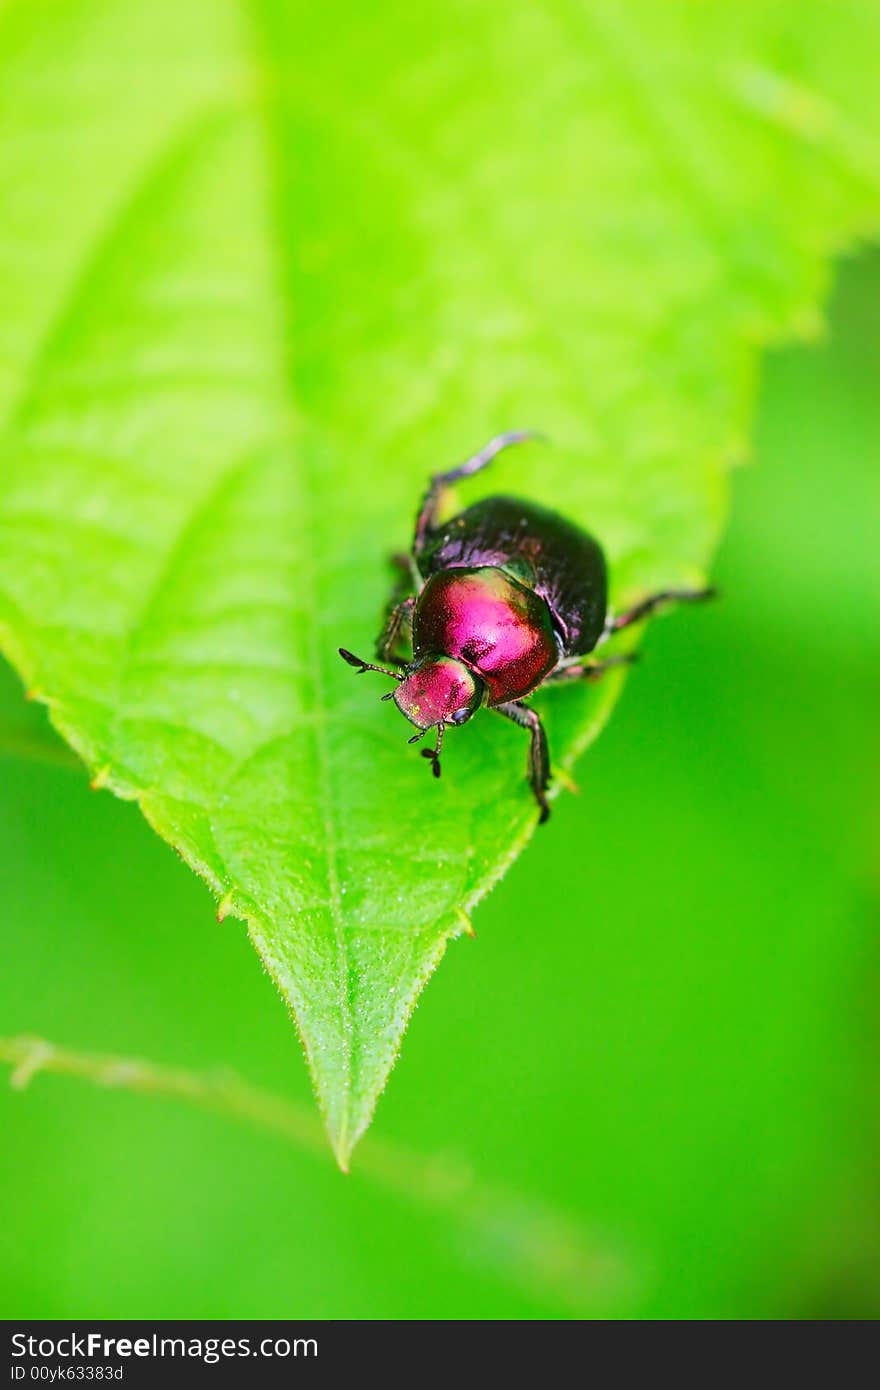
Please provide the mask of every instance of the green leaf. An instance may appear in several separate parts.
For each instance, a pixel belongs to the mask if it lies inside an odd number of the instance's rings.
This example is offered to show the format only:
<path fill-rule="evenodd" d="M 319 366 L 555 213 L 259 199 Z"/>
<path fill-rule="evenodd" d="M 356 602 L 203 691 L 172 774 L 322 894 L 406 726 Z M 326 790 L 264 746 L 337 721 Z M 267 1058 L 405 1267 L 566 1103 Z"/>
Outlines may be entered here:
<path fill-rule="evenodd" d="M 516 489 L 568 511 L 607 545 L 617 603 L 647 587 L 701 576 L 725 515 L 727 465 L 745 449 L 757 345 L 775 335 L 815 330 L 829 253 L 877 222 L 880 203 L 878 12 L 872 4 L 589 4 L 317 7 L 196 0 L 70 0 L 0 9 L 0 289 L 0 400 L 4 480 L 0 500 L 0 633 L 4 649 L 101 784 L 130 798 L 248 927 L 262 959 L 294 1012 L 340 1163 L 368 1123 L 422 986 L 471 909 L 526 841 L 534 823 L 519 732 L 485 716 L 447 742 L 445 776 L 438 785 L 405 745 L 406 727 L 335 655 L 339 644 L 368 650 L 388 583 L 386 553 L 405 546 L 426 475 L 458 460 L 502 427 L 540 427 L 554 444 L 516 451 L 469 492 Z M 598 687 L 542 696 L 556 764 L 566 769 L 605 721 L 621 680 L 612 676 Z"/>

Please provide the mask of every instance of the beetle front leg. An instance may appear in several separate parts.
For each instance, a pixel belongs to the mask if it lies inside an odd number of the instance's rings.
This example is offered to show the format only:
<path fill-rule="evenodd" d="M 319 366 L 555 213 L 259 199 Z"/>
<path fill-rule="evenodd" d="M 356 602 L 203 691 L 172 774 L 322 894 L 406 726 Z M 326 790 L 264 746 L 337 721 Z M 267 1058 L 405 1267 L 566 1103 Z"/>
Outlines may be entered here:
<path fill-rule="evenodd" d="M 411 623 L 415 600 L 412 590 L 417 587 L 410 556 L 398 553 L 390 556 L 390 562 L 397 573 L 397 579 L 387 602 L 383 627 L 376 640 L 375 651 L 378 659 L 402 667 L 407 664 L 395 652 L 403 629 L 408 626 L 411 634 Z"/>
<path fill-rule="evenodd" d="M 383 629 L 376 641 L 376 654 L 379 660 L 404 668 L 407 663 L 396 655 L 396 648 L 403 628 L 408 626 L 411 632 L 412 617 L 415 604 L 415 596 L 410 596 L 396 603 L 392 600 Z"/>
<path fill-rule="evenodd" d="M 618 616 L 608 615 L 600 641 L 604 641 L 614 634 L 648 617 L 661 606 L 669 602 L 700 602 L 717 596 L 717 590 L 711 586 L 703 589 L 674 589 L 664 590 L 649 596 Z"/>
<path fill-rule="evenodd" d="M 540 808 L 539 824 L 546 822 L 550 815 L 550 807 L 545 794 L 549 784 L 551 775 L 548 743 L 541 719 L 537 712 L 520 701 L 511 701 L 492 707 L 500 714 L 529 731 L 530 739 L 528 770 L 529 783 Z"/>
<path fill-rule="evenodd" d="M 457 481 L 480 472 L 504 449 L 513 444 L 541 437 L 531 431 L 511 431 L 497 435 L 478 452 L 453 469 L 434 475 L 423 499 L 416 521 L 413 545 L 413 555 L 418 559 L 431 532 L 436 529 L 447 489 Z"/>

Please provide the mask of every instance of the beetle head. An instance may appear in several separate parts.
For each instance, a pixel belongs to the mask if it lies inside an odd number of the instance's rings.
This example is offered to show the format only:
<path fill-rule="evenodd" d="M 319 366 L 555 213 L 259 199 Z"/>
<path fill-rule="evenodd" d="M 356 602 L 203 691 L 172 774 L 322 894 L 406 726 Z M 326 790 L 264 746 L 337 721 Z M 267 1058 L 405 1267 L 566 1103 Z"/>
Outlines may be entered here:
<path fill-rule="evenodd" d="M 445 727 L 449 724 L 460 725 L 470 718 L 479 705 L 482 695 L 482 684 L 463 663 L 453 658 L 441 655 L 424 657 L 410 667 L 405 677 L 391 694 L 398 708 L 419 730 L 408 742 L 417 742 L 428 729 L 437 726 L 436 747 L 422 750 L 422 756 L 430 760 L 434 777 L 441 776 L 440 751 Z"/>
<path fill-rule="evenodd" d="M 451 723 L 458 725 L 466 721 L 479 705 L 482 689 L 481 684 L 461 661 L 445 656 L 428 656 L 413 665 L 404 679 L 392 693 L 395 704 L 408 720 L 422 732 L 436 725 Z"/>
<path fill-rule="evenodd" d="M 440 749 L 446 724 L 462 725 L 479 707 L 483 694 L 483 683 L 460 661 L 444 655 L 431 655 L 420 658 L 403 673 L 362 660 L 346 649 L 340 648 L 339 653 L 346 662 L 361 673 L 376 671 L 394 678 L 398 683 L 397 688 L 382 696 L 383 700 L 394 699 L 398 708 L 419 731 L 409 739 L 410 744 L 419 741 L 428 729 L 437 726 L 437 737 L 434 749 L 423 749 L 423 756 L 430 759 L 435 777 L 440 777 Z"/>

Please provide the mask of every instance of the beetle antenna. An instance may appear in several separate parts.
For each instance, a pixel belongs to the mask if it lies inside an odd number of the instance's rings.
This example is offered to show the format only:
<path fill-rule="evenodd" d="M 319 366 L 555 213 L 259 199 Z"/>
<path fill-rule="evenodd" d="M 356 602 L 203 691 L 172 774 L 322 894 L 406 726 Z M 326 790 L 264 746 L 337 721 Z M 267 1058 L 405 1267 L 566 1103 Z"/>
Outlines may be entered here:
<path fill-rule="evenodd" d="M 438 778 L 441 776 L 440 751 L 442 743 L 445 724 L 441 722 L 437 727 L 437 739 L 434 749 L 425 749 L 421 750 L 422 756 L 432 761 L 432 769 L 434 777 Z"/>
<path fill-rule="evenodd" d="M 400 682 L 404 679 L 404 675 L 400 672 L 364 661 L 346 649 L 339 647 L 339 654 L 349 665 L 357 669 L 360 675 L 368 671 L 375 671 L 391 677 Z"/>

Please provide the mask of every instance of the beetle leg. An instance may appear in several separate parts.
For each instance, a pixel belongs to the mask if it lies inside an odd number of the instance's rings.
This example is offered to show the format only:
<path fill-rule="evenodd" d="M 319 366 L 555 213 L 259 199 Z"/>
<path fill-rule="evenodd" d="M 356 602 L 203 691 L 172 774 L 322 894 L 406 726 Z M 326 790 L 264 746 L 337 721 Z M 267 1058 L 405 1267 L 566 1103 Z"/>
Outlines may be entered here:
<path fill-rule="evenodd" d="M 550 817 L 550 807 L 545 794 L 551 778 L 548 742 L 539 713 L 522 702 L 514 700 L 492 707 L 499 713 L 530 732 L 530 742 L 528 768 L 528 777 L 532 790 L 540 808 L 539 823 L 544 823 Z"/>
<path fill-rule="evenodd" d="M 426 540 L 438 524 L 440 512 L 448 487 L 457 481 L 480 472 L 504 449 L 513 444 L 542 437 L 532 431 L 512 431 L 496 435 L 478 452 L 453 469 L 433 475 L 428 489 L 422 501 L 416 521 L 413 545 L 413 554 L 418 559 Z"/>
<path fill-rule="evenodd" d="M 412 595 L 398 602 L 392 597 L 384 626 L 376 641 L 376 655 L 379 660 L 403 667 L 408 664 L 394 653 L 403 628 L 411 625 L 415 601 Z"/>
<path fill-rule="evenodd" d="M 424 583 L 415 561 L 412 555 L 398 552 L 390 555 L 390 563 L 396 569 L 398 576 L 392 600 L 399 599 L 415 591 L 419 591 Z"/>
<path fill-rule="evenodd" d="M 376 640 L 375 649 L 377 658 L 382 661 L 389 661 L 400 668 L 407 664 L 397 654 L 395 650 L 403 628 L 411 625 L 412 613 L 414 606 L 413 590 L 417 585 L 410 556 L 398 553 L 390 556 L 390 562 L 397 572 L 397 579 L 386 606 L 383 627 Z"/>
<path fill-rule="evenodd" d="M 609 669 L 623 665 L 631 664 L 639 659 L 636 652 L 612 656 L 602 661 L 588 661 L 574 662 L 557 667 L 545 680 L 544 685 L 565 683 L 580 679 L 597 680 Z"/>
<path fill-rule="evenodd" d="M 645 598 L 628 610 L 617 616 L 611 615 L 607 617 L 603 633 L 599 641 L 605 641 L 612 635 L 651 615 L 657 608 L 669 602 L 699 602 L 717 596 L 717 590 L 711 586 L 700 590 L 690 589 L 673 589 L 661 591 Z"/>

